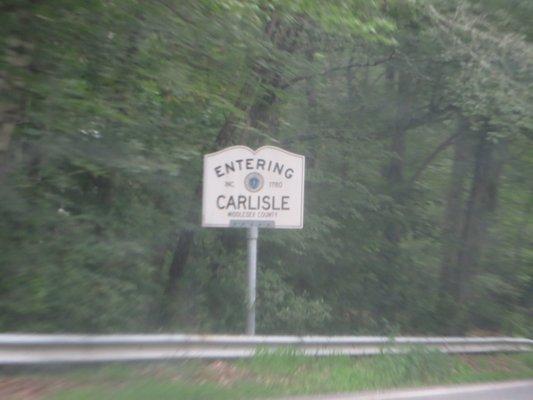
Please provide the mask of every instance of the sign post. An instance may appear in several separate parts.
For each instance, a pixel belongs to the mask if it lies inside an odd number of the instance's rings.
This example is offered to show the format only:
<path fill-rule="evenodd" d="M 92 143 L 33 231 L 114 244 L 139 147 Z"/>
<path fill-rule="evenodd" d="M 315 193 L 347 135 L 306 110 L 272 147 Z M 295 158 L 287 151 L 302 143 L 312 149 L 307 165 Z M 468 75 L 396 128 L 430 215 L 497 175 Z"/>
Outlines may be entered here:
<path fill-rule="evenodd" d="M 257 226 L 253 226 L 248 228 L 247 234 L 248 248 L 247 266 L 248 272 L 248 290 L 247 313 L 246 335 L 255 335 L 255 315 L 256 309 L 255 305 L 256 297 L 256 286 L 257 264 L 257 248 L 258 232 L 259 230 Z"/>
<path fill-rule="evenodd" d="M 247 315 L 246 334 L 255 335 L 255 317 L 257 258 L 257 244 L 259 228 L 290 229 L 302 229 L 303 223 L 305 157 L 273 146 L 264 146 L 255 151 L 245 146 L 234 146 L 204 156 L 202 226 L 207 227 L 220 227 L 247 228 L 248 254 L 247 260 L 248 270 Z"/>

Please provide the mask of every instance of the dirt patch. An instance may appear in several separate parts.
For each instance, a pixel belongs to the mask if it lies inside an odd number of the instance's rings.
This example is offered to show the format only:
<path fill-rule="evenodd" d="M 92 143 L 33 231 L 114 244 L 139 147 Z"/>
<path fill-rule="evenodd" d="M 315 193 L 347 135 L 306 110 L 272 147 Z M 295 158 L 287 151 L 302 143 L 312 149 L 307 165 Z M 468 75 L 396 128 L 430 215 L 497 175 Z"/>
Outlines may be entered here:
<path fill-rule="evenodd" d="M 198 378 L 202 381 L 215 382 L 223 386 L 229 386 L 242 379 L 248 378 L 250 374 L 234 365 L 224 361 L 215 361 L 208 364 L 199 374 Z"/>
<path fill-rule="evenodd" d="M 60 389 L 64 389 L 73 386 L 68 384 L 65 380 L 57 379 L 53 380 L 23 377 L 0 377 L 0 399 L 5 400 L 38 400 L 42 399 L 47 395 Z"/>
<path fill-rule="evenodd" d="M 469 356 L 465 355 L 461 356 L 461 360 L 472 368 L 475 372 L 509 372 L 516 368 L 516 363 L 508 357 L 504 355 L 498 356 Z"/>

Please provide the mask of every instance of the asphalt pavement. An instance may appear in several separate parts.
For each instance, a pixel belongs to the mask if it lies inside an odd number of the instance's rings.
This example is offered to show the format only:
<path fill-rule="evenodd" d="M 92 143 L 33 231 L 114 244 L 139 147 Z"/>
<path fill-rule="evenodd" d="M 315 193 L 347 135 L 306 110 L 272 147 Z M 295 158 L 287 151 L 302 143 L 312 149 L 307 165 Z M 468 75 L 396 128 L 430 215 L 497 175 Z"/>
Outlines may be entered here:
<path fill-rule="evenodd" d="M 533 379 L 531 380 L 467 385 L 447 386 L 443 386 L 415 389 L 405 389 L 389 391 L 371 391 L 355 393 L 349 393 L 315 396 L 303 396 L 287 398 L 282 400 L 409 400 L 413 399 L 434 400 L 533 400 Z"/>

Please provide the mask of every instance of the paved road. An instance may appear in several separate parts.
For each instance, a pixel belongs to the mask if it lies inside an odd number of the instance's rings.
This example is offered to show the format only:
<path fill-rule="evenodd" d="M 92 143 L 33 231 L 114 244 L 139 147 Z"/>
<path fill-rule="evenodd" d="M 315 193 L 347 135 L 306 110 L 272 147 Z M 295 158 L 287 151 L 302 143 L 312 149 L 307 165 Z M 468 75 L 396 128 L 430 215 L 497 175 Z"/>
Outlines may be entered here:
<path fill-rule="evenodd" d="M 284 400 L 409 400 L 413 399 L 434 400 L 533 400 L 533 380 L 517 381 L 498 383 L 468 385 L 431 387 L 429 388 L 374 392 L 365 392 L 349 394 L 341 394 L 321 396 L 295 397 Z"/>

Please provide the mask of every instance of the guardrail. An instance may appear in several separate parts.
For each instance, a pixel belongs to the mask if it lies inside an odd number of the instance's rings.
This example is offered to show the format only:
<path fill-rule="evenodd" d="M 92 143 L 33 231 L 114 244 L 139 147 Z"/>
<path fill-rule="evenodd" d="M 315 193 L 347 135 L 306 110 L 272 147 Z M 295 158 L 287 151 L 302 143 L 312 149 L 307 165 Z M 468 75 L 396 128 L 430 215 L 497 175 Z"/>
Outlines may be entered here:
<path fill-rule="evenodd" d="M 471 353 L 522 352 L 533 351 L 533 340 L 522 338 L 500 337 L 480 337 L 476 338 L 454 337 L 358 337 L 342 336 L 334 337 L 312 336 L 241 336 L 219 335 L 51 335 L 29 334 L 0 334 L 0 364 L 82 363 L 88 362 L 185 359 L 190 358 L 238 358 L 251 357 L 259 351 L 270 352 L 288 348 L 305 355 L 314 356 L 343 355 L 358 356 L 385 353 L 403 353 L 419 348 L 450 353 Z"/>

